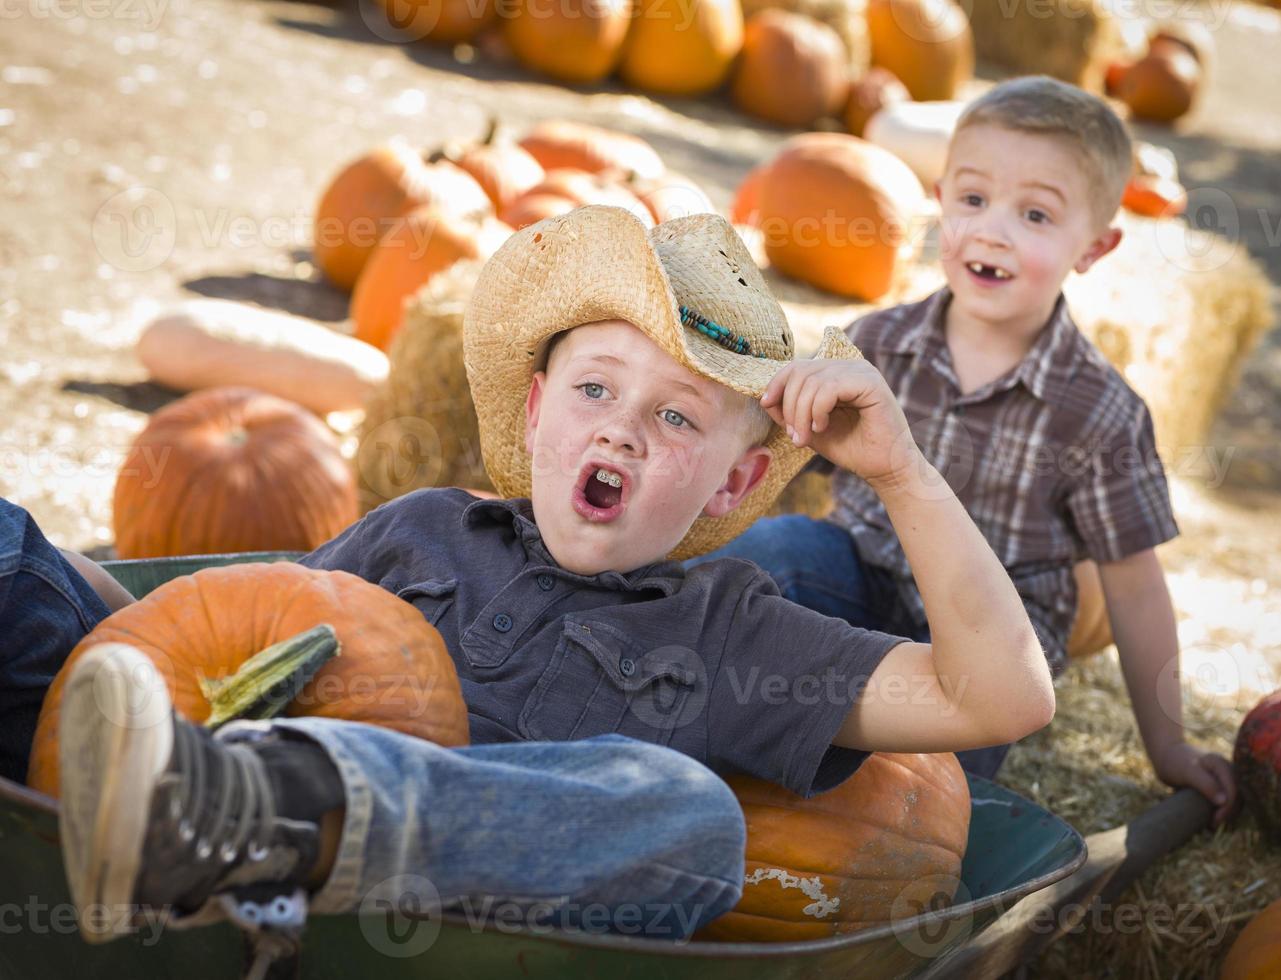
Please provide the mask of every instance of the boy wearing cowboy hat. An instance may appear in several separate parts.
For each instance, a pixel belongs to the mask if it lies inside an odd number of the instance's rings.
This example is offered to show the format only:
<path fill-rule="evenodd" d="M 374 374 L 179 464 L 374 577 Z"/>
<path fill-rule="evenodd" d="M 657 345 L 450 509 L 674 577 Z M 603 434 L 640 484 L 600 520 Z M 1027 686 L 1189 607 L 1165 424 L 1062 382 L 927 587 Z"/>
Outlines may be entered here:
<path fill-rule="evenodd" d="M 620 908 L 657 907 L 644 931 L 679 937 L 735 904 L 742 884 L 744 831 L 738 804 L 713 772 L 746 772 L 808 795 L 840 784 L 872 750 L 942 752 L 1008 741 L 1046 725 L 1054 710 L 1050 676 L 1017 593 L 970 518 L 923 461 L 883 380 L 833 328 L 815 360 L 796 362 L 787 321 L 732 227 L 712 214 L 668 221 L 649 232 L 626 210 L 590 206 L 516 232 L 483 269 L 465 319 L 465 356 L 487 467 L 504 500 L 479 500 L 457 489 L 422 490 L 381 507 L 303 560 L 309 566 L 352 571 L 412 602 L 440 632 L 453 656 L 470 713 L 472 746 L 451 750 L 363 724 L 314 717 L 232 725 L 212 736 L 170 715 L 163 682 L 122 652 L 86 656 L 67 684 L 63 734 L 63 847 L 76 904 L 171 906 L 189 922 L 204 921 L 218 898 L 256 883 L 334 913 L 411 894 L 420 907 L 499 895 L 523 908 L 550 901 L 560 922 L 582 923 L 586 905 L 605 908 L 602 924 L 621 930 Z M 756 566 L 732 559 L 685 570 L 678 560 L 716 548 L 755 520 L 816 449 L 877 486 L 913 560 L 932 621 L 932 645 L 862 630 L 788 602 Z M 113 806 L 102 772 L 138 772 L 129 792 L 143 807 Z M 111 722 L 129 700 L 145 702 L 151 721 L 116 739 Z M 130 840 L 104 872 L 100 840 Z M 247 834 L 256 847 L 259 863 L 234 847 Z M 222 801 L 198 812 L 192 798 Z"/>

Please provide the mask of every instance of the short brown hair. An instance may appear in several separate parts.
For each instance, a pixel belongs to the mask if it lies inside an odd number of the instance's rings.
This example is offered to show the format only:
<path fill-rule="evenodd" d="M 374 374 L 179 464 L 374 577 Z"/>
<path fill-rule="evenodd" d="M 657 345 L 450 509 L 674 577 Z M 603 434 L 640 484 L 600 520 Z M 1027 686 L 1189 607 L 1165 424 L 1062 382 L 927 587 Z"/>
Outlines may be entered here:
<path fill-rule="evenodd" d="M 956 134 L 975 125 L 992 125 L 1015 131 L 1056 138 L 1068 144 L 1079 156 L 1089 171 L 1092 209 L 1100 227 L 1106 226 L 1114 217 L 1132 170 L 1132 151 L 1130 137 L 1123 123 L 1102 99 L 1077 87 L 1042 75 L 1017 78 L 997 85 L 967 107 L 958 121 Z"/>

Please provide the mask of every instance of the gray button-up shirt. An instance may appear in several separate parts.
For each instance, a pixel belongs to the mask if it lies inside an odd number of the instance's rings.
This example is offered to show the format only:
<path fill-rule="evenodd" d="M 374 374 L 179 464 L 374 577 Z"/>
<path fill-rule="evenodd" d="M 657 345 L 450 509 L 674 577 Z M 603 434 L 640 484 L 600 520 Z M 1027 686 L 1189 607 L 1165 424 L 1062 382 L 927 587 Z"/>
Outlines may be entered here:
<path fill-rule="evenodd" d="M 415 492 L 384 505 L 302 560 L 309 567 L 350 571 L 413 603 L 439 631 L 456 665 L 469 712 L 473 744 L 522 740 L 572 740 L 613 732 L 673 747 L 722 772 L 741 772 L 773 781 L 805 795 L 832 788 L 854 772 L 867 754 L 830 744 L 884 654 L 903 639 L 860 629 L 782 599 L 772 580 L 752 563 L 729 558 L 686 568 L 667 560 L 634 570 L 583 576 L 559 567 L 541 538 L 528 500 L 480 501 L 460 489 L 432 489 Z"/>

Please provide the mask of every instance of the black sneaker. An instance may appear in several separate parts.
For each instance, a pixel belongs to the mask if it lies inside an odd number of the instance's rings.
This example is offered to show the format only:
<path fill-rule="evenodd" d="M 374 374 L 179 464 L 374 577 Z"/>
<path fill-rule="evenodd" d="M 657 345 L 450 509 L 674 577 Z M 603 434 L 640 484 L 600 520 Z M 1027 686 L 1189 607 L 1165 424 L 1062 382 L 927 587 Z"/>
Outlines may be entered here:
<path fill-rule="evenodd" d="M 60 737 L 61 798 L 60 833 L 65 869 L 85 940 L 101 943 L 133 931 L 145 908 L 189 917 L 214 896 L 245 888 L 261 894 L 264 882 L 286 896 L 304 884 L 318 856 L 320 815 L 342 801 L 341 781 L 321 749 L 309 740 L 288 738 L 262 725 L 262 741 L 237 744 L 183 720 L 173 709 L 166 685 L 148 657 L 124 644 L 103 644 L 88 651 L 75 666 L 64 691 Z M 296 793 L 299 772 L 306 772 L 311 785 Z"/>

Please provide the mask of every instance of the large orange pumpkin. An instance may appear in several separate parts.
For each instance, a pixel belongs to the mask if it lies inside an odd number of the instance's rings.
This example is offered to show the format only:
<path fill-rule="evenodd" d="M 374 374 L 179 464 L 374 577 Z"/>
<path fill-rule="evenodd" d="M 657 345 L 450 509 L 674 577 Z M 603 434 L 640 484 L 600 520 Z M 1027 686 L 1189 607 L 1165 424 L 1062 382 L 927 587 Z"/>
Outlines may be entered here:
<path fill-rule="evenodd" d="M 664 173 L 665 167 L 657 152 L 644 140 L 631 134 L 566 120 L 547 120 L 534 126 L 519 142 L 547 171 L 566 168 L 596 173 L 615 171 L 643 180 L 657 179 Z"/>
<path fill-rule="evenodd" d="M 347 165 L 328 185 L 317 207 L 313 231 L 313 254 L 318 266 L 333 284 L 350 291 L 381 238 L 398 218 L 421 206 L 435 204 L 442 210 L 455 215 L 492 213 L 492 206 L 484 191 L 471 176 L 447 161 L 430 164 L 408 146 L 395 144 L 375 149 Z"/>
<path fill-rule="evenodd" d="M 747 22 L 742 54 L 734 73 L 731 92 L 735 104 L 748 113 L 785 126 L 810 127 L 820 118 L 837 114 L 846 100 L 849 85 L 848 56 L 844 43 L 833 28 L 813 18 L 779 9 L 766 9 L 752 16 Z"/>
<path fill-rule="evenodd" d="M 963 9 L 952 0 L 869 0 L 867 13 L 872 65 L 886 68 L 901 80 L 915 101 L 948 100 L 956 97 L 961 86 L 974 76 L 974 43 L 969 21 Z"/>
<path fill-rule="evenodd" d="M 781 942 L 817 939 L 855 931 L 933 906 L 954 895 L 968 839 L 970 800 L 967 781 L 955 755 L 873 753 L 852 777 L 833 790 L 806 800 L 772 783 L 745 777 L 727 778 L 742 805 L 747 829 L 745 889 L 737 906 L 705 927 L 698 936 L 708 940 Z"/>
<path fill-rule="evenodd" d="M 311 550 L 336 535 L 358 517 L 354 478 L 331 432 L 319 419 L 294 403 L 247 388 L 223 387 L 196 392 L 157 411 L 136 439 L 119 472 L 114 490 L 113 517 L 117 551 L 121 559 L 270 550 Z"/>
<path fill-rule="evenodd" d="M 383 237 L 362 273 L 352 294 L 350 309 L 356 338 L 386 351 L 402 322 L 405 300 L 437 275 L 461 260 L 487 260 L 510 235 L 512 229 L 501 221 L 487 216 L 479 221 L 442 214 L 432 206 L 414 210 Z"/>
<path fill-rule="evenodd" d="M 925 198 L 920 182 L 904 162 L 886 150 L 858 138 L 842 133 L 807 133 L 787 141 L 769 167 L 761 187 L 759 217 L 767 258 L 783 273 L 840 295 L 871 301 L 883 296 L 891 287 L 899 265 L 909 257 L 914 246 L 915 222 Z"/>
<path fill-rule="evenodd" d="M 702 94 L 719 86 L 726 78 L 733 60 L 742 46 L 744 27 L 740 0 L 638 0 L 638 9 L 628 35 L 618 70 L 623 81 L 637 88 L 671 96 L 688 96 Z"/>
<path fill-rule="evenodd" d="M 456 44 L 471 41 L 494 20 L 498 9 L 495 0 L 378 0 L 392 28 L 401 35 L 415 40 L 423 39 L 442 44 Z"/>
<path fill-rule="evenodd" d="M 1266 907 L 1255 916 L 1237 938 L 1222 966 L 1218 980 L 1275 980 L 1281 976 L 1281 899 Z"/>
<path fill-rule="evenodd" d="M 525 67 L 569 84 L 589 84 L 598 82 L 613 71 L 621 55 L 633 12 L 632 0 L 513 0 L 502 19 L 504 36 L 514 57 Z"/>
<path fill-rule="evenodd" d="M 733 224 L 755 227 L 759 222 L 760 193 L 768 168 L 768 163 L 762 163 L 751 169 L 737 187 L 730 211 L 730 219 Z"/>
<path fill-rule="evenodd" d="M 320 624 L 332 625 L 341 646 L 340 655 L 326 662 L 285 710 L 286 715 L 338 718 L 380 725 L 447 746 L 468 744 L 468 720 L 457 675 L 440 635 L 414 606 L 378 586 L 345 572 L 314 570 L 286 562 L 209 568 L 174 580 L 105 619 L 74 648 L 47 693 L 36 727 L 28 777 L 31 786 L 50 795 L 58 794 L 58 733 L 61 700 L 67 677 L 82 654 L 99 643 L 128 643 L 152 660 L 165 680 L 176 710 L 197 724 L 208 718 L 211 710 L 198 681 L 229 677 L 253 654 Z"/>
<path fill-rule="evenodd" d="M 547 193 L 526 193 L 509 204 L 501 213 L 501 219 L 516 231 L 545 219 L 565 214 L 579 206 L 569 199 L 555 194 Z"/>

